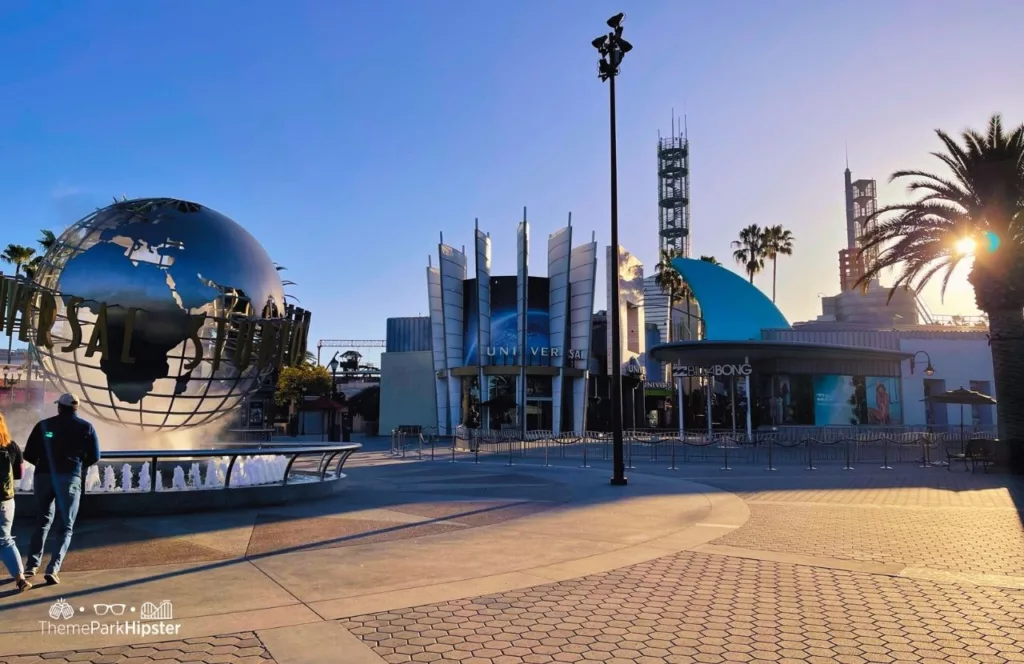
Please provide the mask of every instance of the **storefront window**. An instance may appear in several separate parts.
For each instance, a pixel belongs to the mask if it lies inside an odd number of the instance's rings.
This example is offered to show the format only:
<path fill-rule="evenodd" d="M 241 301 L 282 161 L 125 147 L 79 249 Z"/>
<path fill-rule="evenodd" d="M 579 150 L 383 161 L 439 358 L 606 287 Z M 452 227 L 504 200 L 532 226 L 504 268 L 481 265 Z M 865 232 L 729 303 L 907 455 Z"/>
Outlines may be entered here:
<path fill-rule="evenodd" d="M 517 375 L 499 375 L 497 376 L 487 376 L 488 386 L 488 400 L 484 405 L 487 409 L 489 428 L 494 429 L 499 429 L 515 427 L 517 422 L 516 400 Z"/>
<path fill-rule="evenodd" d="M 866 425 L 893 425 L 903 423 L 898 379 L 893 377 L 825 375 L 814 377 L 814 423 L 818 426 Z"/>
<path fill-rule="evenodd" d="M 462 378 L 462 402 L 461 407 L 463 424 L 470 428 L 480 428 L 482 425 L 482 412 L 480 399 L 479 378 L 476 376 Z"/>

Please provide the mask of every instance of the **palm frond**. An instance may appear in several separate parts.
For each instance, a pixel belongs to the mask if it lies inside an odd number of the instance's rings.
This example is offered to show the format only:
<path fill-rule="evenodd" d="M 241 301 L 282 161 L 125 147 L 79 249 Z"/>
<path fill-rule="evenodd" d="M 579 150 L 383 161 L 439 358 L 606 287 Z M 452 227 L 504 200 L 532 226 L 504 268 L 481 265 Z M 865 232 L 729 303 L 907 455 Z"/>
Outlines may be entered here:
<path fill-rule="evenodd" d="M 886 269 L 894 268 L 898 271 L 890 293 L 890 299 L 898 288 L 921 289 L 941 274 L 941 291 L 944 295 L 954 271 L 968 258 L 956 248 L 963 238 L 972 238 L 980 248 L 986 245 L 983 236 L 993 234 L 1001 240 L 996 252 L 978 251 L 973 265 L 1009 266 L 1024 260 L 1024 124 L 1008 132 L 999 115 L 993 115 L 984 133 L 969 129 L 962 131 L 959 142 L 941 129 L 935 132 L 946 151 L 931 153 L 950 173 L 941 175 L 919 170 L 899 170 L 892 174 L 890 181 L 909 180 L 907 189 L 912 201 L 885 206 L 872 215 L 870 228 L 861 238 L 861 257 L 870 249 L 880 250 L 874 264 L 865 266 L 865 272 L 857 284 L 863 286 Z"/>

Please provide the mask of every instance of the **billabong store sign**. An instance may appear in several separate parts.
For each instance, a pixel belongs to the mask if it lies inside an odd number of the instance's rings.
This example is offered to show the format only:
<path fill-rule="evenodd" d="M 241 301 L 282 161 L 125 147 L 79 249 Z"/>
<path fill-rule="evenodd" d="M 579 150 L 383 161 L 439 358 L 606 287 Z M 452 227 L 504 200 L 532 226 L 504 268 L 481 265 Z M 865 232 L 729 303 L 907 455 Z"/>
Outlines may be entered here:
<path fill-rule="evenodd" d="M 748 363 L 742 364 L 719 364 L 708 366 L 682 366 L 676 367 L 673 373 L 674 377 L 705 377 L 709 376 L 718 377 L 729 377 L 736 376 L 743 377 L 752 375 L 752 366 Z"/>

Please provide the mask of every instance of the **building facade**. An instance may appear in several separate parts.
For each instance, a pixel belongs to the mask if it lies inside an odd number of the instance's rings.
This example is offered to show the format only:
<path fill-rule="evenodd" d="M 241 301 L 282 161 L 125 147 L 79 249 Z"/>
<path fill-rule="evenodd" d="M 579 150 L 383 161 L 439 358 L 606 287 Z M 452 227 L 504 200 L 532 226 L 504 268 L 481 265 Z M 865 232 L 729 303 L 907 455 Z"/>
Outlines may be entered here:
<path fill-rule="evenodd" d="M 517 274 L 496 276 L 491 273 L 491 237 L 477 228 L 472 256 L 442 241 L 438 246 L 438 262 L 427 267 L 429 317 L 389 323 L 387 350 L 382 358 L 381 401 L 381 429 L 385 431 L 405 425 L 424 426 L 449 436 L 460 424 L 471 428 L 582 431 L 585 427 L 591 354 L 597 251 L 595 240 L 573 246 L 573 227 L 567 226 L 549 236 L 543 261 L 531 260 L 530 227 L 524 220 L 517 230 Z M 542 261 L 545 271 L 535 276 L 529 268 Z M 426 417 L 429 402 L 434 417 Z"/>

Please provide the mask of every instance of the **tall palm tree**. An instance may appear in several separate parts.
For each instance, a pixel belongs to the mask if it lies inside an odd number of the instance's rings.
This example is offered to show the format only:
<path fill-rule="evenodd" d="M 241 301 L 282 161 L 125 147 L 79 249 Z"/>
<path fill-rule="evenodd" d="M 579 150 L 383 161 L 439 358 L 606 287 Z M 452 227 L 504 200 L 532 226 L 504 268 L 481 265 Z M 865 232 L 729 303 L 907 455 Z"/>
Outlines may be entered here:
<path fill-rule="evenodd" d="M 54 232 L 48 229 L 40 229 L 40 237 L 37 241 L 43 252 L 43 253 L 34 256 L 25 268 L 25 275 L 31 280 L 35 278 L 35 275 L 41 265 L 46 255 L 57 243 L 57 237 Z"/>
<path fill-rule="evenodd" d="M 702 262 L 706 262 L 715 265 L 722 265 L 714 256 L 702 255 L 701 254 L 700 259 Z"/>
<path fill-rule="evenodd" d="M 0 255 L 0 259 L 7 263 L 15 265 L 15 280 L 19 277 L 22 267 L 27 265 L 31 260 L 36 251 L 32 248 L 14 244 L 9 244 L 4 251 Z M 8 341 L 7 356 L 5 362 L 9 365 L 11 356 L 14 335 L 11 330 L 8 330 Z"/>
<path fill-rule="evenodd" d="M 773 265 L 772 278 L 772 302 L 776 302 L 777 258 L 781 255 L 792 255 L 794 238 L 791 232 L 780 225 L 775 225 L 764 228 L 763 233 L 763 245 L 766 259 L 771 260 Z"/>
<path fill-rule="evenodd" d="M 667 296 L 669 309 L 668 342 L 673 341 L 673 331 L 672 312 L 677 304 L 685 299 L 688 307 L 687 312 L 689 316 L 689 304 L 691 296 L 689 289 L 682 276 L 671 263 L 673 259 L 683 256 L 674 249 L 661 250 L 659 262 L 655 265 L 655 283 Z"/>
<path fill-rule="evenodd" d="M 21 245 L 9 244 L 0 256 L 0 259 L 9 264 L 15 265 L 16 270 L 15 275 L 16 279 L 21 273 L 22 267 L 28 265 L 35 253 L 35 249 Z"/>
<path fill-rule="evenodd" d="M 881 248 L 877 261 L 867 269 L 859 284 L 863 286 L 887 268 L 897 268 L 897 277 L 889 298 L 899 287 L 920 289 L 941 271 L 943 296 L 955 268 L 972 253 L 975 257 L 967 278 L 974 288 L 977 307 L 988 315 L 995 387 L 999 401 L 997 410 L 999 438 L 1007 443 L 1013 469 L 1024 474 L 1024 281 L 1024 124 L 1007 131 L 1000 115 L 993 115 L 985 133 L 968 129 L 962 133 L 960 142 L 941 130 L 935 130 L 946 151 L 933 153 L 951 172 L 938 175 L 917 170 L 896 171 L 890 179 L 911 179 L 908 190 L 919 197 L 910 203 L 886 206 L 875 213 L 876 226 L 861 237 L 864 249 Z"/>
<path fill-rule="evenodd" d="M 763 270 L 764 266 L 765 252 L 763 230 L 756 224 L 752 224 L 741 230 L 737 241 L 733 241 L 731 245 L 734 250 L 733 257 L 736 262 L 743 266 L 751 284 L 753 284 L 754 276 Z"/>

